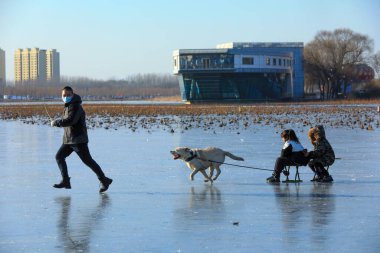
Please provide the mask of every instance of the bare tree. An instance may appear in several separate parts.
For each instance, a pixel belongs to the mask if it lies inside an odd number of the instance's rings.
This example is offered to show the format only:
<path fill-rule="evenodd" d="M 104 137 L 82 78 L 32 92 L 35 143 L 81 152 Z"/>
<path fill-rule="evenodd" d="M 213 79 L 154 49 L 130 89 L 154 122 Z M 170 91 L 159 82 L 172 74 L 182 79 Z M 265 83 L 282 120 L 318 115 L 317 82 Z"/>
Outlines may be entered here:
<path fill-rule="evenodd" d="M 53 97 L 57 96 L 57 90 L 67 85 L 72 86 L 78 94 L 80 94 L 88 99 L 139 99 L 166 96 L 175 96 L 179 95 L 179 87 L 177 79 L 175 76 L 168 74 L 163 74 L 150 73 L 146 74 L 139 74 L 133 75 L 121 80 L 97 80 L 84 77 L 62 77 L 60 83 L 53 83 L 53 82 L 44 84 L 28 82 L 28 83 L 18 84 L 14 86 L 6 86 L 4 89 L 4 94 L 11 95 L 28 96 L 32 98 L 39 98 L 48 96 Z"/>
<path fill-rule="evenodd" d="M 314 40 L 307 44 L 304 51 L 305 67 L 307 79 L 317 83 L 319 87 L 322 97 L 326 97 L 327 99 L 336 98 L 339 93 L 346 93 L 347 84 L 354 78 L 352 69 L 359 64 L 369 64 L 373 65 L 374 61 L 373 50 L 373 41 L 368 36 L 356 33 L 349 29 L 337 29 L 332 32 L 328 31 L 321 31 L 315 36 Z"/>
<path fill-rule="evenodd" d="M 380 70 L 380 51 L 379 51 L 374 55 L 373 55 L 372 59 L 372 63 L 371 65 L 378 74 L 379 74 Z"/>

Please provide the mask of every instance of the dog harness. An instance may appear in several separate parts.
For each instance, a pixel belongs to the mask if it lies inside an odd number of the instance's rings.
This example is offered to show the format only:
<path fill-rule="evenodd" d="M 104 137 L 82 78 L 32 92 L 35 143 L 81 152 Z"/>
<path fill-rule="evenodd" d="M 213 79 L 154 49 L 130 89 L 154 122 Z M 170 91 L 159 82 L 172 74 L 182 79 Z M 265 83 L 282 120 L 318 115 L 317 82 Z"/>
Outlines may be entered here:
<path fill-rule="evenodd" d="M 188 162 L 192 160 L 197 157 L 196 153 L 191 150 L 190 149 L 190 154 L 191 156 L 184 161 Z"/>

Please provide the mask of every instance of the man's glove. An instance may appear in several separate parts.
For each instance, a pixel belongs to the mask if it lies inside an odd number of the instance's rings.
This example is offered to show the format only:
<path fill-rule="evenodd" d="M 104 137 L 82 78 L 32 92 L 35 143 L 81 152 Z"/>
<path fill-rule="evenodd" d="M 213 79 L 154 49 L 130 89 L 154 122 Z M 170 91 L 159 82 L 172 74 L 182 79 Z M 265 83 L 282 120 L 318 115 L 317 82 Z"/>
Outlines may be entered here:
<path fill-rule="evenodd" d="M 54 119 L 56 120 L 52 120 L 50 124 L 51 124 L 51 127 L 57 127 L 58 125 L 58 120 Z"/>

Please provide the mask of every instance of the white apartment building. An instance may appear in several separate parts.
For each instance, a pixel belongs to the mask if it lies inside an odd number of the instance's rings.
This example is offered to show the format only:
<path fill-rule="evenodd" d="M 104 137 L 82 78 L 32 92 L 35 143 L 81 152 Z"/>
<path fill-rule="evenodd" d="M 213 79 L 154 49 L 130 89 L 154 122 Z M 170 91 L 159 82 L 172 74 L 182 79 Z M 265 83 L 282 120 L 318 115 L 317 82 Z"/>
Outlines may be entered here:
<path fill-rule="evenodd" d="M 22 49 L 18 49 L 15 51 L 14 58 L 14 69 L 15 81 L 16 83 L 20 83 L 22 80 Z"/>
<path fill-rule="evenodd" d="M 47 82 L 54 81 L 59 82 L 60 78 L 59 61 L 59 53 L 54 49 L 44 50 L 46 49 L 32 48 L 33 49 L 27 48 L 25 49 L 16 49 L 14 57 L 14 64 L 15 82 L 19 84 L 29 82 L 36 82 L 42 84 Z"/>
<path fill-rule="evenodd" d="M 3 85 L 5 85 L 6 81 L 6 74 L 5 57 L 5 51 L 0 48 L 0 86 Z"/>
<path fill-rule="evenodd" d="M 46 51 L 46 75 L 47 81 L 54 81 L 56 82 L 60 80 L 60 61 L 59 52 L 56 51 L 56 49 L 49 49 L 47 50 Z"/>

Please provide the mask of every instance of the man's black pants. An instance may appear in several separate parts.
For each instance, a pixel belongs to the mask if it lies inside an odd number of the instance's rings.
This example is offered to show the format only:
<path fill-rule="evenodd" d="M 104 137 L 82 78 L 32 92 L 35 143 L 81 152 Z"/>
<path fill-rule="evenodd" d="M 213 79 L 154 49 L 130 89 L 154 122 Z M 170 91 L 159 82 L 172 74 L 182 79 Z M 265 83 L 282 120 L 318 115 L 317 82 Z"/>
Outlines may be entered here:
<path fill-rule="evenodd" d="M 86 143 L 82 143 L 80 144 L 62 144 L 55 157 L 63 179 L 68 179 L 68 174 L 67 165 L 65 159 L 74 151 L 75 151 L 84 164 L 85 164 L 92 169 L 92 171 L 96 174 L 99 179 L 103 179 L 105 176 L 101 168 L 91 156 L 88 148 L 88 144 Z"/>

